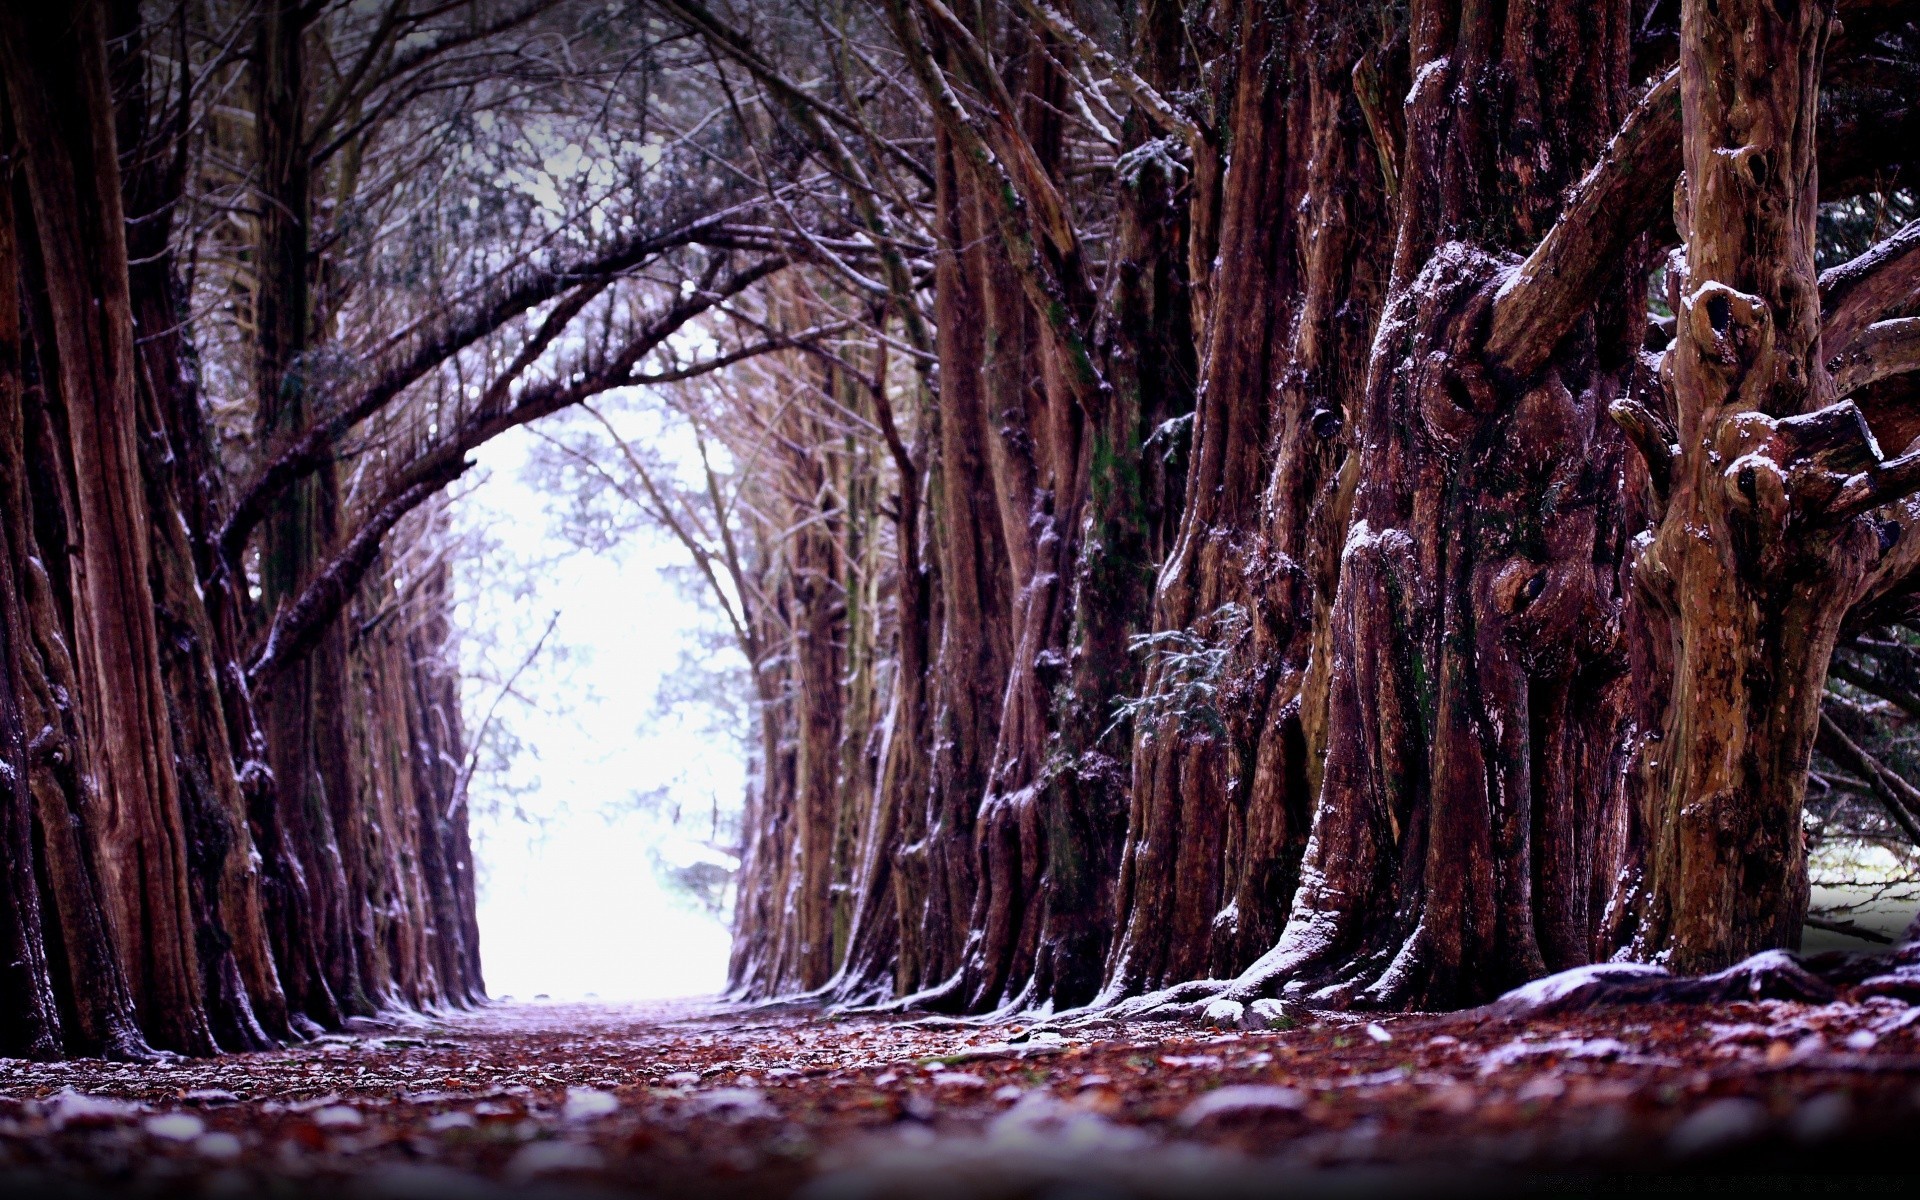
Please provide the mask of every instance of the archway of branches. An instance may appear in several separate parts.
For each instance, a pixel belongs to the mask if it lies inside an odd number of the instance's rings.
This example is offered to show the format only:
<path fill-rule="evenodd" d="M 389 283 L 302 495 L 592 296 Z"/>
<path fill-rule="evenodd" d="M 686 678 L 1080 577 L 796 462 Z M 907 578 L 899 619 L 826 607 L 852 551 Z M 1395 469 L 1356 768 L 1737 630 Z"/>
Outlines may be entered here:
<path fill-rule="evenodd" d="M 36 1055 L 266 1048 L 379 1011 L 483 1001 L 477 824 L 501 928 L 564 959 L 680 954 L 604 931 L 658 934 L 633 893 L 561 893 L 507 853 L 517 808 L 568 826 L 548 879 L 635 875 L 729 928 L 728 994 L 975 1015 L 1104 1011 L 1257 1025 L 1292 1005 L 1385 1010 L 1465 1008 L 1552 973 L 1624 956 L 1749 990 L 1868 986 L 1854 960 L 1751 958 L 1778 948 L 1899 943 L 1920 851 L 1917 458 L 1920 11 L 1900 0 L 1383 6 L 1358 0 L 1189 4 L 476 0 L 447 3 L 87 3 L 3 19 L 8 187 L 0 188 L 0 460 L 5 466 L 6 896 L 10 1041 Z"/>

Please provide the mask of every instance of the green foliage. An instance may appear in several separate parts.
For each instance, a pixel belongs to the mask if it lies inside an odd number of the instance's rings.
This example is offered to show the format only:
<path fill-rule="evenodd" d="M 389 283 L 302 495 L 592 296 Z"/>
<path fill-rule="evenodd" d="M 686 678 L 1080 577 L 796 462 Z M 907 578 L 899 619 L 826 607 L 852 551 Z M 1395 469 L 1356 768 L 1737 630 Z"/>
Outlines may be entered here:
<path fill-rule="evenodd" d="M 1251 627 L 1250 615 L 1244 606 L 1228 602 L 1187 628 L 1138 635 L 1129 639 L 1129 649 L 1147 659 L 1148 687 L 1140 696 L 1117 699 L 1113 718 L 1103 738 L 1130 721 L 1157 730 L 1172 721 L 1182 737 L 1203 734 L 1223 738 L 1228 731 L 1218 704 L 1231 653 Z"/>

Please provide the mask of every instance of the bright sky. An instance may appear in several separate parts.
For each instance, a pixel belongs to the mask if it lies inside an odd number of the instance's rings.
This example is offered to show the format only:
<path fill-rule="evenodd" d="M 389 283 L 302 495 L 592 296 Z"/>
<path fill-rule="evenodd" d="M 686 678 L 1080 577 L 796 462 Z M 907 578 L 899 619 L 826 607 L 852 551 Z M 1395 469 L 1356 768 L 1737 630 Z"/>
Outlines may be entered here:
<path fill-rule="evenodd" d="M 654 855 L 685 863 L 701 851 L 631 805 L 634 793 L 665 786 L 689 812 L 706 812 L 716 795 L 737 804 L 745 773 L 735 748 L 692 722 L 656 719 L 655 691 L 704 617 L 660 572 L 679 563 L 679 548 L 648 534 L 630 538 L 605 553 L 576 551 L 563 537 L 558 509 L 523 476 L 535 435 L 520 429 L 485 446 L 455 506 L 455 523 L 493 545 L 457 563 L 467 735 L 474 737 L 503 680 L 525 658 L 556 611 L 561 615 L 543 650 L 500 706 L 498 718 L 525 746 L 510 773 L 511 791 L 483 772 L 473 780 L 472 824 L 478 873 L 481 952 L 491 996 L 632 999 L 711 993 L 723 984 L 729 941 L 723 925 L 661 884 Z"/>

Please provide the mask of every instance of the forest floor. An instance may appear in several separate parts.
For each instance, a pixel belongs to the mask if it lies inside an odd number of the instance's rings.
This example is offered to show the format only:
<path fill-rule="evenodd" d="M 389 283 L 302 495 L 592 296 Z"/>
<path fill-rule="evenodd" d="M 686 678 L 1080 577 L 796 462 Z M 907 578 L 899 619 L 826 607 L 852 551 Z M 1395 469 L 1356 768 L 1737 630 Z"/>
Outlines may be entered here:
<path fill-rule="evenodd" d="M 1627 1008 L 1525 1021 L 1472 1014 L 1316 1021 L 1290 1031 L 1232 1032 L 1165 1024 L 1115 1024 L 1051 1034 L 1014 1025 L 972 1026 L 686 1001 L 623 1005 L 514 1003 L 405 1023 L 372 1023 L 284 1051 L 154 1065 L 0 1061 L 0 1192 L 169 1196 L 799 1196 L 806 1200 L 901 1198 L 1335 1195 L 1598 1191 L 1810 1191 L 1920 1194 L 1906 1171 L 1920 1127 L 1920 1008 L 1881 999 L 1821 1005 L 1768 1001 L 1703 1007 Z"/>

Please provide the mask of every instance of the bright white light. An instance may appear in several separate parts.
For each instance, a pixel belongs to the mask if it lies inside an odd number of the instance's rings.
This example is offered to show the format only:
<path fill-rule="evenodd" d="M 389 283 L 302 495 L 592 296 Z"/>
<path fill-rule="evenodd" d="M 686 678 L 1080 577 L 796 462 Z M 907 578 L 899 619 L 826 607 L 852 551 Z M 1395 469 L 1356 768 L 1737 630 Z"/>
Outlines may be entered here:
<path fill-rule="evenodd" d="M 476 454 L 486 479 L 456 502 L 457 526 L 486 532 L 498 550 L 461 564 L 459 627 L 471 631 L 462 652 L 468 678 L 464 703 L 470 738 L 499 689 L 472 669 L 484 637 L 492 636 L 496 671 L 511 672 L 556 611 L 561 613 L 545 652 L 520 679 L 501 711 L 529 750 L 512 773 L 521 795 L 487 794 L 485 777 L 475 779 L 473 814 L 482 958 L 489 994 L 525 1000 L 543 992 L 553 998 L 644 998 L 714 993 L 723 983 L 730 940 L 722 924 L 661 887 L 652 852 L 684 860 L 685 845 L 663 844 L 660 825 L 627 806 L 633 793 L 671 786 L 692 811 L 704 811 L 707 797 L 739 797 L 745 780 L 735 747 L 695 727 L 654 721 L 654 691 L 706 616 L 659 574 L 678 562 L 679 548 L 654 538 L 640 538 L 595 555 L 575 551 L 559 537 L 545 497 L 521 477 L 533 436 L 517 430 Z M 515 818 L 516 803 L 538 823 Z"/>

